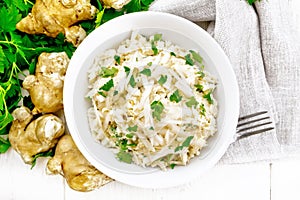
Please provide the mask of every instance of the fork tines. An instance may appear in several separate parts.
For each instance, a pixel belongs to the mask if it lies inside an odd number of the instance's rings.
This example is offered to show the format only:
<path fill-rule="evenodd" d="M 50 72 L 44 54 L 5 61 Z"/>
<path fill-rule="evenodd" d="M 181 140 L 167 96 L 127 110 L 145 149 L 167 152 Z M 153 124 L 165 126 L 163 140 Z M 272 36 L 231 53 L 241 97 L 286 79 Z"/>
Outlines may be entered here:
<path fill-rule="evenodd" d="M 238 139 L 244 138 L 249 136 L 257 134 L 268 131 L 274 129 L 274 124 L 271 119 L 267 111 L 262 111 L 260 112 L 254 113 L 246 116 L 240 117 L 238 120 L 237 131 Z"/>

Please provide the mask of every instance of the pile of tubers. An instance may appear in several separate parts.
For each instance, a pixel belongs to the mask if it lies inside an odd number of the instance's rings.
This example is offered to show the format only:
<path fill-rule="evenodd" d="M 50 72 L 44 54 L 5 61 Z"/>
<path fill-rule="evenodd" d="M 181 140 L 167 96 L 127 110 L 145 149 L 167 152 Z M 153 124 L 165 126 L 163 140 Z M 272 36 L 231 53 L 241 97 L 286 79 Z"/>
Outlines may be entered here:
<path fill-rule="evenodd" d="M 43 53 L 39 56 L 36 68 L 35 75 L 28 75 L 23 82 L 23 88 L 28 90 L 30 96 L 32 101 L 35 106 L 32 112 L 29 108 L 22 106 L 14 110 L 12 114 L 14 119 L 10 129 L 8 137 L 13 149 L 18 153 L 26 164 L 32 164 L 35 155 L 48 151 L 56 147 L 54 158 L 49 159 L 46 169 L 48 174 L 60 174 L 65 178 L 68 184 L 72 189 L 83 192 L 91 191 L 111 181 L 111 179 L 99 171 L 88 162 L 75 145 L 70 135 L 65 134 L 65 127 L 64 120 L 59 117 L 55 114 L 63 108 L 63 88 L 64 78 L 69 61 L 69 59 L 64 51 L 59 53 Z"/>
<path fill-rule="evenodd" d="M 63 90 L 64 78 L 68 67 L 69 59 L 65 52 L 54 53 L 40 53 L 36 66 L 35 75 L 28 75 L 23 82 L 23 88 L 27 90 L 35 107 L 31 110 L 24 106 L 15 109 L 12 114 L 14 118 L 8 136 L 13 149 L 18 153 L 26 164 L 32 164 L 36 155 L 50 150 L 56 147 L 54 157 L 49 159 L 47 165 L 46 170 L 48 174 L 59 174 L 63 176 L 70 187 L 75 190 L 83 192 L 91 191 L 112 181 L 112 179 L 105 175 L 90 164 L 81 153 L 76 146 L 70 135 L 66 133 L 66 129 L 63 117 L 59 117 L 58 114 L 63 108 Z M 90 2 L 90 0 L 36 0 L 31 12 L 16 25 L 17 30 L 30 34 L 43 34 L 54 38 L 60 33 L 64 34 L 67 41 L 72 43 L 76 47 L 81 43 L 86 36 L 86 32 L 80 25 L 76 25 L 79 21 L 91 19 L 95 17 L 98 11 Z M 100 0 L 105 8 L 109 8 L 120 9 L 131 1 L 129 0 Z"/>

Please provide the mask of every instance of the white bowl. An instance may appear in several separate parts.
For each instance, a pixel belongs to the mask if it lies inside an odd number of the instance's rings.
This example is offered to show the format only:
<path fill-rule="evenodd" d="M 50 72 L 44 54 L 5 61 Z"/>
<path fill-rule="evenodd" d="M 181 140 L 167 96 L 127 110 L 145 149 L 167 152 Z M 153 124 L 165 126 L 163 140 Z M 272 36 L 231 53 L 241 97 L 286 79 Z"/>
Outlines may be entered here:
<path fill-rule="evenodd" d="M 102 25 L 91 33 L 76 50 L 70 62 L 65 79 L 64 92 L 64 110 L 68 128 L 77 146 L 84 156 L 98 169 L 115 180 L 134 186 L 146 188 L 161 188 L 179 185 L 187 182 L 199 176 L 215 165 L 225 152 L 234 137 L 239 111 L 239 99 L 237 82 L 229 60 L 223 51 L 213 38 L 205 31 L 190 21 L 174 15 L 164 13 L 152 12 L 140 12 L 138 13 L 128 14 L 114 19 Z M 155 168 L 143 168 L 132 164 L 128 164 L 118 161 L 113 153 L 107 148 L 96 142 L 90 131 L 87 115 L 87 109 L 91 106 L 89 101 L 85 99 L 88 89 L 87 69 L 92 65 L 95 56 L 108 49 L 117 47 L 121 41 L 128 38 L 133 30 L 137 30 L 140 33 L 147 36 L 157 33 L 162 33 L 164 39 L 172 42 L 186 49 L 198 49 L 205 62 L 205 69 L 218 78 L 218 84 L 215 93 L 218 103 L 219 112 L 217 117 L 218 131 L 214 136 L 209 139 L 208 146 L 204 148 L 200 155 L 192 160 L 187 166 L 177 166 L 172 170 L 165 171 Z"/>

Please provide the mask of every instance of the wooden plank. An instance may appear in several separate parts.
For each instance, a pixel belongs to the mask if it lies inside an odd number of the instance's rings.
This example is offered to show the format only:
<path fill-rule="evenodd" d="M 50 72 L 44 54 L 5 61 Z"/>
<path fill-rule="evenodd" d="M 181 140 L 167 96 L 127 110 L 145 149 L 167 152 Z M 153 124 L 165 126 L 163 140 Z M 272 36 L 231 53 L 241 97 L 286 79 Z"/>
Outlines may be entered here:
<path fill-rule="evenodd" d="M 271 199 L 274 200 L 280 200 L 284 199 L 293 200 L 299 200 L 300 198 L 300 188 L 299 190 L 300 182 L 300 157 L 292 159 L 277 161 L 273 162 L 271 169 Z"/>
<path fill-rule="evenodd" d="M 45 171 L 45 167 L 47 162 L 47 158 L 42 158 L 38 159 L 37 164 L 31 171 L 30 167 L 32 166 L 26 164 L 22 161 L 20 156 L 11 148 L 6 154 L 0 154 L 0 199 L 25 200 L 33 200 L 37 199 L 50 200 L 64 200 L 64 190 L 63 181 L 60 176 L 52 176 L 46 175 Z"/>
<path fill-rule="evenodd" d="M 65 200 L 79 200 L 83 199 L 88 200 L 95 200 L 101 198 L 105 198 L 105 200 L 112 200 L 116 199 L 129 200 L 137 200 L 144 199 L 142 200 L 159 199 L 170 199 L 174 200 L 179 199 L 192 199 L 211 200 L 228 199 L 237 200 L 241 199 L 246 200 L 266 200 L 270 199 L 270 178 L 269 163 L 257 163 L 253 164 L 233 165 L 218 166 L 213 169 L 203 176 L 198 178 L 187 184 L 179 187 L 164 189 L 142 189 L 129 186 L 116 182 L 111 183 L 92 192 L 84 193 L 77 192 L 72 190 L 66 186 Z"/>

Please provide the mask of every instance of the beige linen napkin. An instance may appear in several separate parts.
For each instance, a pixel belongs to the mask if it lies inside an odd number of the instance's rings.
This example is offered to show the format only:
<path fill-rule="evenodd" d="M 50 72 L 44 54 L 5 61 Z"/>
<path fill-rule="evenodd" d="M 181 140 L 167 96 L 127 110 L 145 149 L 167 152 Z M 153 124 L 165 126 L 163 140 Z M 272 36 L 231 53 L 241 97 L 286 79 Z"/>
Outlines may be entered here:
<path fill-rule="evenodd" d="M 237 77 L 240 91 L 240 116 L 242 116 L 263 110 L 268 110 L 271 116 L 273 123 L 276 123 L 276 129 L 261 134 L 248 137 L 234 142 L 223 157 L 221 163 L 238 163 L 254 161 L 276 159 L 292 151 L 297 151 L 300 141 L 300 132 L 298 122 L 300 120 L 299 99 L 299 91 L 300 77 L 298 67 L 300 60 L 300 35 L 293 29 L 294 25 L 290 21 L 291 14 L 289 10 L 288 0 L 262 0 L 251 7 L 245 0 L 156 0 L 149 10 L 172 13 L 181 16 L 195 22 L 202 22 L 209 21 L 209 25 L 207 31 L 213 36 L 223 49 L 228 56 L 231 62 Z"/>

